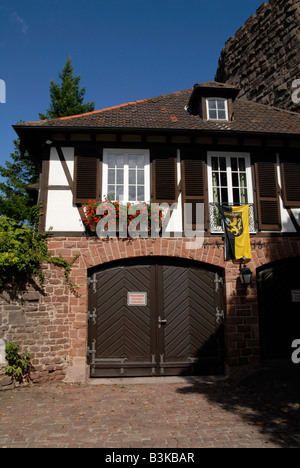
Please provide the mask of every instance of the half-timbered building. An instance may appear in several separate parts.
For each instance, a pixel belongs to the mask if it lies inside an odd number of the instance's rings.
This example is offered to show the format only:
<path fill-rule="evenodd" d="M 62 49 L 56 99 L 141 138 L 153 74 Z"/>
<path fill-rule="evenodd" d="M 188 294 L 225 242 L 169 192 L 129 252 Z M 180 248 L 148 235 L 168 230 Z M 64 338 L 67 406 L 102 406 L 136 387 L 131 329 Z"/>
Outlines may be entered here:
<path fill-rule="evenodd" d="M 300 337 L 300 284 L 299 267 L 300 245 L 300 115 L 238 98 L 239 90 L 229 85 L 209 81 L 186 90 L 71 117 L 18 124 L 14 127 L 22 146 L 39 165 L 42 174 L 35 194 L 42 207 L 41 230 L 49 232 L 49 249 L 55 254 L 70 259 L 80 254 L 72 269 L 72 278 L 78 286 L 76 294 L 64 285 L 58 267 L 48 266 L 44 289 L 35 312 L 39 335 L 34 342 L 36 366 L 41 375 L 54 375 L 58 372 L 69 380 L 83 380 L 90 377 L 113 376 L 152 376 L 223 373 L 229 367 L 267 359 L 290 358 L 292 341 Z M 166 229 L 153 236 L 150 231 L 134 238 L 116 231 L 115 235 L 100 237 L 85 225 L 82 208 L 94 201 L 100 203 L 107 199 L 127 203 L 167 204 L 170 208 Z M 246 265 L 252 272 L 251 284 L 247 286 L 241 280 L 240 265 L 224 258 L 224 225 L 216 208 L 220 206 L 249 206 L 251 261 Z M 193 238 L 185 232 L 188 212 L 192 234 L 199 225 L 195 216 L 201 206 L 201 235 Z"/>

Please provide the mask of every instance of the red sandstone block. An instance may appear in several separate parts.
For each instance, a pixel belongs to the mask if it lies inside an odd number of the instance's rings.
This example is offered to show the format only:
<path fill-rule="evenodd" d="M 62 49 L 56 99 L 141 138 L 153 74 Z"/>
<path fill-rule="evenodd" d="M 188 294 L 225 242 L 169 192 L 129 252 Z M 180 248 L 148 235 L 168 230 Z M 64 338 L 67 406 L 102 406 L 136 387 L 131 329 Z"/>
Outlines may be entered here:
<path fill-rule="evenodd" d="M 154 255 L 160 255 L 161 253 L 161 239 L 159 238 L 157 239 L 155 239 L 154 246 Z"/>
<path fill-rule="evenodd" d="M 120 257 L 120 255 L 118 245 L 114 244 L 112 246 L 112 250 L 113 258 L 115 259 L 119 259 Z"/>
<path fill-rule="evenodd" d="M 61 249 L 65 246 L 64 245 L 62 241 L 59 241 L 55 240 L 55 241 L 50 239 L 49 241 L 48 239 L 48 245 L 49 249 Z"/>

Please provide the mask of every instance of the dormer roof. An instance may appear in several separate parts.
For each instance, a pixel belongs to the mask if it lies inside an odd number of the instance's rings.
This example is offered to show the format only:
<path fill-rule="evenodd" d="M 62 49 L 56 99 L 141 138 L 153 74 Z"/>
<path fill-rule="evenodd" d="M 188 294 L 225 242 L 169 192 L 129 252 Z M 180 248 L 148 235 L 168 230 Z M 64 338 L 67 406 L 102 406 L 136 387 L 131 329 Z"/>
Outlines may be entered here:
<path fill-rule="evenodd" d="M 229 120 L 231 120 L 233 112 L 232 104 L 238 95 L 241 89 L 229 84 L 212 81 L 207 82 L 194 85 L 193 91 L 190 98 L 188 106 L 188 110 L 191 114 L 195 115 L 199 115 L 203 118 L 205 118 L 206 114 L 204 107 L 205 107 L 205 103 L 204 99 L 211 98 L 221 98 L 229 100 L 230 104 L 228 107 L 230 110 L 230 116 Z"/>

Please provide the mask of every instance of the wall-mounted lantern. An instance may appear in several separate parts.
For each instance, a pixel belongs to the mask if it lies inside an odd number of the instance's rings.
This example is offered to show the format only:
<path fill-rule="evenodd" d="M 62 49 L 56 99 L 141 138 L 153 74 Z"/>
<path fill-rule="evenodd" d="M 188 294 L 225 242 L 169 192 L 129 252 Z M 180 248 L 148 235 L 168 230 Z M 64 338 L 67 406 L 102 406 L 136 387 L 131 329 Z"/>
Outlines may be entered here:
<path fill-rule="evenodd" d="M 244 266 L 240 265 L 240 278 L 243 285 L 248 286 L 251 284 L 252 276 L 252 271 L 246 266 L 245 259 L 243 259 L 244 261 Z"/>

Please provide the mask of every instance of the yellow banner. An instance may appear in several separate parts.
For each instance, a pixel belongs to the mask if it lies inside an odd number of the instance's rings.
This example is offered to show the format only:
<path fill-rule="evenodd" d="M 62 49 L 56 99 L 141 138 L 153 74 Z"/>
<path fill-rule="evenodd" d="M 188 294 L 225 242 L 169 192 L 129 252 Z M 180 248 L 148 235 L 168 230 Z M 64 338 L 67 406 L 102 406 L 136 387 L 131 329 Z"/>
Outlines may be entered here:
<path fill-rule="evenodd" d="M 249 207 L 248 205 L 229 207 L 219 205 L 219 211 L 223 218 L 225 230 L 225 260 L 232 260 L 236 263 L 241 263 L 241 260 L 249 261 L 251 258 L 251 249 L 249 227 Z"/>
<path fill-rule="evenodd" d="M 241 213 L 242 223 L 242 234 L 235 236 L 235 260 L 240 260 L 245 257 L 247 261 L 251 260 L 252 255 L 251 254 L 250 232 L 249 231 L 249 205 L 243 205 L 245 206 L 233 207 L 232 208 L 233 213 Z"/>

